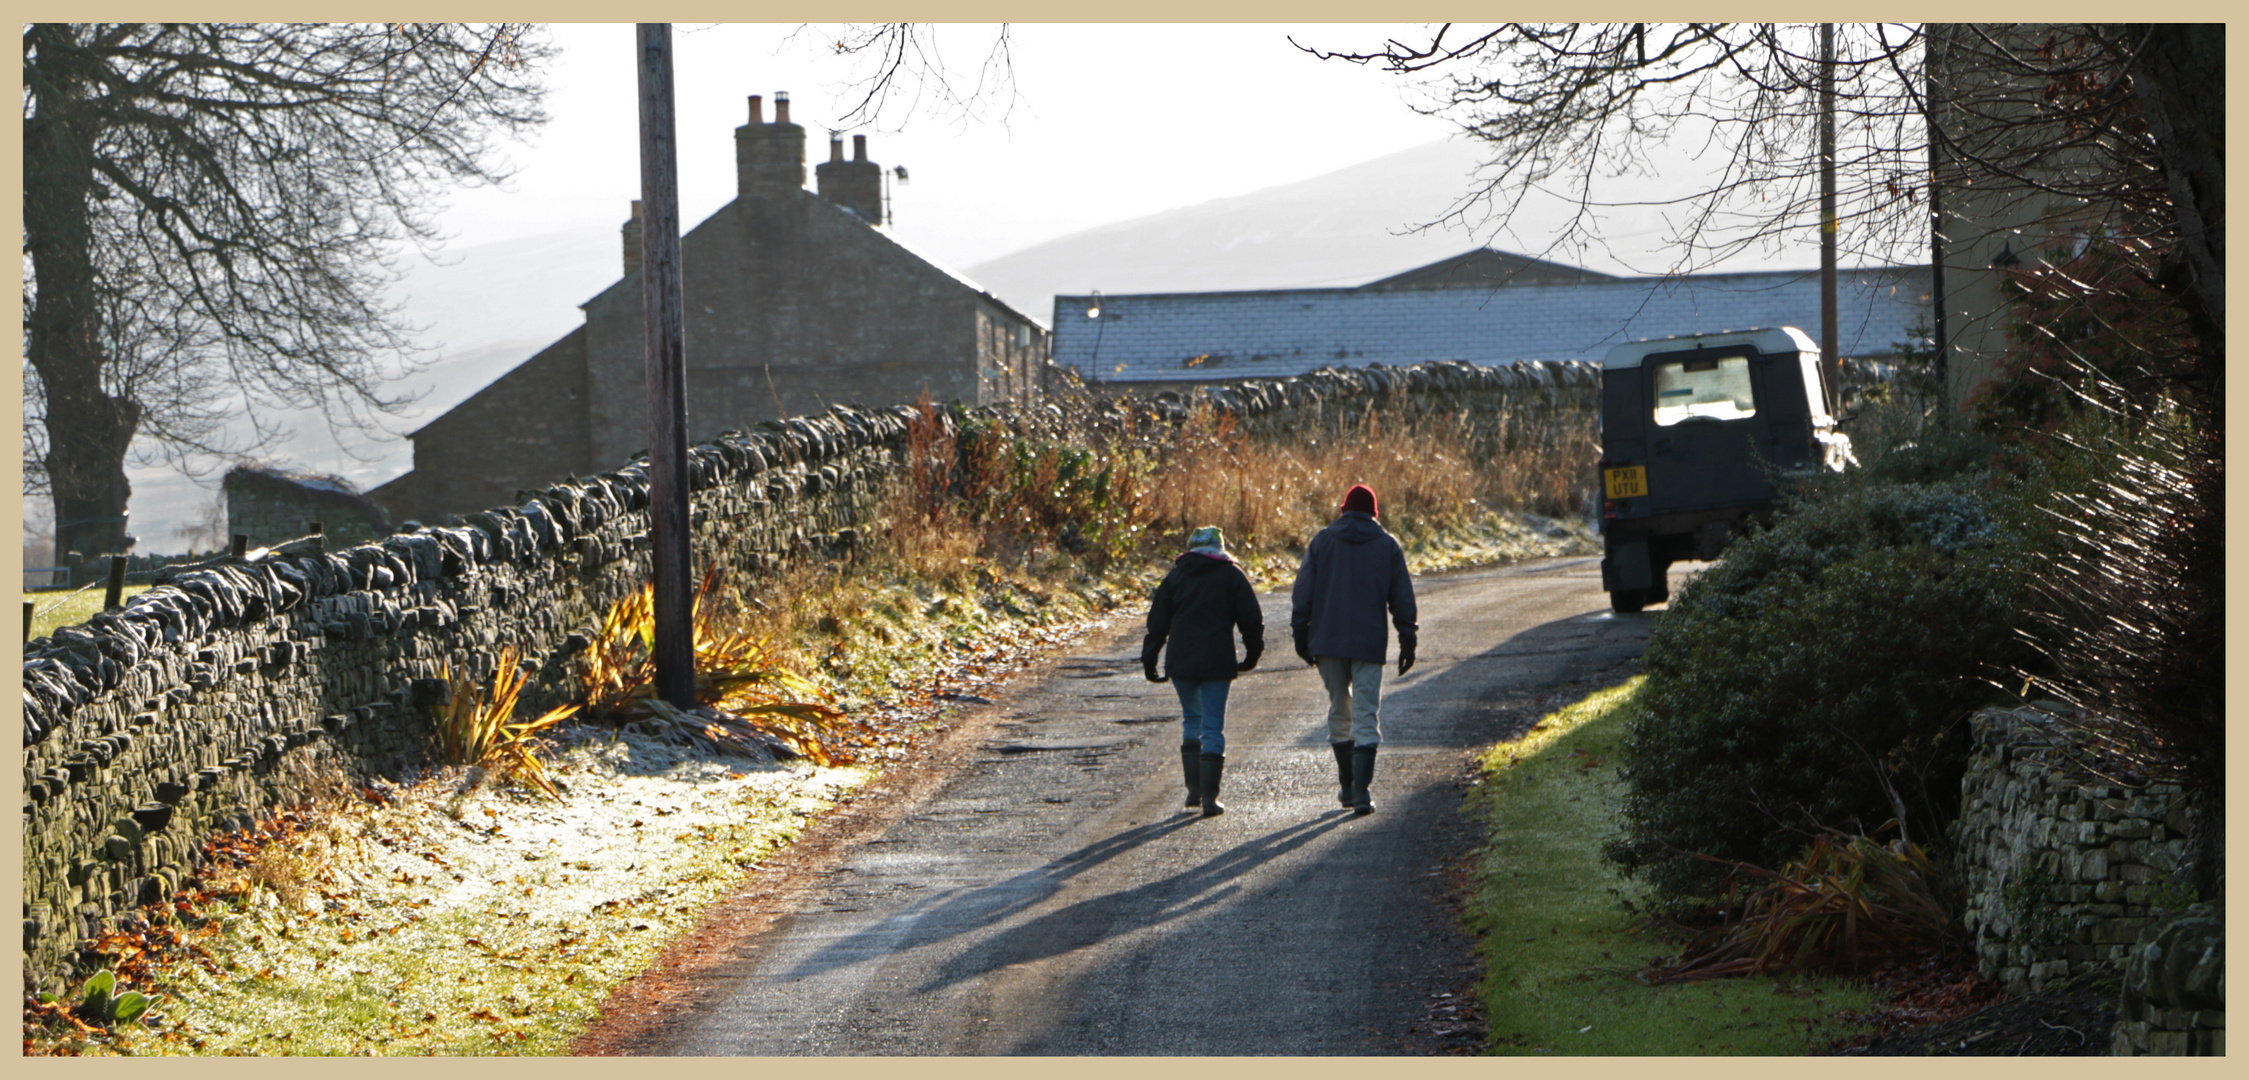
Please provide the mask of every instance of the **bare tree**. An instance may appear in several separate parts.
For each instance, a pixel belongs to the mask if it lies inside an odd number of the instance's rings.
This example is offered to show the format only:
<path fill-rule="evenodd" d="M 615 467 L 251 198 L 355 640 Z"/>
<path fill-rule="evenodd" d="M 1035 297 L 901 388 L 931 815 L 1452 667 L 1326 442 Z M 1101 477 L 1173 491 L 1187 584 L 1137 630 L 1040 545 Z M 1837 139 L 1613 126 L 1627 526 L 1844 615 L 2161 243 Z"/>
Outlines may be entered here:
<path fill-rule="evenodd" d="M 835 55 L 857 58 L 861 66 L 846 84 L 845 96 L 858 99 L 839 119 L 839 124 L 879 123 L 885 115 L 898 117 L 898 126 L 917 111 L 951 117 L 961 122 L 980 119 L 995 106 L 1003 124 L 1016 102 L 1010 25 L 1000 24 L 971 82 L 959 76 L 945 59 L 939 44 L 939 27 L 933 24 L 882 23 L 801 27 L 792 37 L 802 36 Z"/>
<path fill-rule="evenodd" d="M 1667 207 L 1681 272 L 1716 262 L 1762 243 L 1801 236 L 1818 223 L 1820 162 L 1818 141 L 1820 53 L 1816 26 L 1757 24 L 1510 24 L 1477 33 L 1446 25 L 1428 32 L 1427 44 L 1410 45 L 1393 38 L 1374 51 L 1330 51 L 1298 44 L 1306 52 L 1422 79 L 1427 98 L 1417 111 L 1454 119 L 1467 135 L 1490 146 L 1490 157 L 1470 188 L 1439 220 L 1488 233 L 1504 229 L 1528 196 L 1558 196 L 1575 208 L 1553 240 L 1554 248 L 1599 243 L 1599 211 L 1625 204 L 1604 201 L 1598 190 L 1603 177 L 1655 175 L 1657 146 L 1692 146 L 1704 180 L 1680 185 L 1676 194 L 1637 204 Z M 1926 240 L 1905 210 L 1920 197 L 1926 172 L 1924 125 L 1913 88 L 1899 61 L 1919 50 L 1918 29 L 1878 25 L 1845 27 L 1837 36 L 1835 69 L 1838 193 L 1844 251 L 1886 262 Z"/>
<path fill-rule="evenodd" d="M 535 64 L 547 54 L 542 37 L 517 25 L 28 24 L 24 31 L 26 487 L 53 497 L 59 555 L 122 551 L 129 490 L 123 467 L 132 453 L 160 458 L 250 449 L 213 443 L 219 415 L 315 408 L 334 426 L 363 426 L 404 403 L 382 390 L 394 367 L 410 363 L 408 330 L 380 294 L 393 273 L 385 260 L 402 242 L 434 243 L 434 198 L 451 184 L 496 181 L 495 136 L 520 134 L 543 121 Z"/>

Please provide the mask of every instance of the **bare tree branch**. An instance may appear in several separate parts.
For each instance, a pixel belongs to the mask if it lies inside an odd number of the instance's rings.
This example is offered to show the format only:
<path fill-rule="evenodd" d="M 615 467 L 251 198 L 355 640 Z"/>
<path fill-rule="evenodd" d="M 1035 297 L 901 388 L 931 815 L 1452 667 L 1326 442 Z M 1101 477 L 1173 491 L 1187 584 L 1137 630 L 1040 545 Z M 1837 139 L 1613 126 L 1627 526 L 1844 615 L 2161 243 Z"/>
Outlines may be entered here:
<path fill-rule="evenodd" d="M 996 107 L 1003 126 L 1020 99 L 1015 86 L 1011 29 L 1006 23 L 999 25 L 971 84 L 964 86 L 939 49 L 939 27 L 929 23 L 848 24 L 835 28 L 806 25 L 790 36 L 811 38 L 834 55 L 857 58 L 861 69 L 845 85 L 843 96 L 857 100 L 838 120 L 838 126 L 874 125 L 883 130 L 899 130 L 917 113 L 951 119 L 959 123 L 982 119 Z M 896 117 L 896 121 L 882 128 L 885 116 Z"/>

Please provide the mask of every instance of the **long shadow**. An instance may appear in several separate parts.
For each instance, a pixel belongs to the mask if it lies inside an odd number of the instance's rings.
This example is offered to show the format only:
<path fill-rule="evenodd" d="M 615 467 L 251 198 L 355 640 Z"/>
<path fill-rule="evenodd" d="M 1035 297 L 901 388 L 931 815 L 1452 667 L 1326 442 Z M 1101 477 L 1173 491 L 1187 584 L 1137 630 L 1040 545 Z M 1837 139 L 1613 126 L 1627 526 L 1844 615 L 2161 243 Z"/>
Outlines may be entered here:
<path fill-rule="evenodd" d="M 1008 929 L 972 949 L 948 960 L 919 992 L 930 992 L 1004 968 L 1059 955 L 1194 913 L 1227 898 L 1238 889 L 1233 880 L 1255 868 L 1309 842 L 1351 818 L 1350 813 L 1338 810 L 1246 841 L 1187 870 L 1128 889 L 1087 898 Z"/>
<path fill-rule="evenodd" d="M 1036 868 L 988 885 L 943 893 L 918 902 L 815 952 L 792 968 L 787 977 L 797 979 L 827 972 L 862 960 L 941 941 L 1006 918 L 1046 900 L 1072 878 L 1112 858 L 1198 820 L 1190 816 L 1177 816 L 1105 837 Z"/>
<path fill-rule="evenodd" d="M 1024 1032 L 1007 1054 L 1266 1055 L 1380 1054 L 1396 1052 L 1396 1041 L 1428 1006 L 1434 971 L 1470 948 L 1466 938 L 1447 937 L 1424 875 L 1453 842 L 1428 825 L 1457 820 L 1459 792 L 1438 784 L 1387 798 L 1371 818 L 1334 808 L 1295 829 L 1335 832 L 1319 858 L 1298 859 L 1285 874 L 1258 878 L 1256 899 L 1214 914 L 1209 939 L 1195 944 L 1151 936 L 1043 988 L 1045 998 L 1065 1003 L 1041 1029 Z M 1161 894 L 1146 899 L 1153 916 L 1104 896 L 1076 906 L 1127 908 L 1072 916 L 1095 928 L 1105 913 L 1125 928 L 1186 915 L 1237 891 L 1235 886 L 1201 884 L 1213 894 L 1198 895 L 1186 884 L 1177 900 Z M 1070 927 L 1056 928 L 1054 941 L 1033 937 L 1035 920 L 1004 935 L 1025 938 L 1020 956 L 995 955 L 981 970 L 1032 959 L 1091 942 L 1069 939 Z M 1212 1003 L 1210 1012 L 1183 1020 L 1151 999 L 1189 993 Z M 1340 910 L 1347 922 L 1328 922 Z"/>

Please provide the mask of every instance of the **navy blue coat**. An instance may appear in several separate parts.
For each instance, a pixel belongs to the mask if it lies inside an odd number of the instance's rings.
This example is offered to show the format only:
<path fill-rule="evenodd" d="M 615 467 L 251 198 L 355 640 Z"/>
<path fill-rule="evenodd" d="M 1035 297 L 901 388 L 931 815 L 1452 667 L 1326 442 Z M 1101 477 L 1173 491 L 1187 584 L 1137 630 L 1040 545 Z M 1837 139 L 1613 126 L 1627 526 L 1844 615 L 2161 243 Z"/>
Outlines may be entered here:
<path fill-rule="evenodd" d="M 1263 619 L 1255 591 L 1238 563 L 1191 552 L 1181 555 L 1153 594 L 1142 655 L 1145 663 L 1164 651 L 1165 676 L 1193 680 L 1234 679 L 1237 669 L 1234 635 L 1238 627 L 1249 661 L 1253 663 L 1263 652 Z"/>
<path fill-rule="evenodd" d="M 1385 613 L 1402 638 L 1409 641 L 1417 635 L 1417 607 L 1402 547 L 1370 514 L 1354 511 L 1344 513 L 1314 537 L 1302 562 L 1292 592 L 1292 632 L 1309 628 L 1309 651 L 1313 657 L 1336 657 L 1380 663 L 1386 660 L 1389 634 Z"/>

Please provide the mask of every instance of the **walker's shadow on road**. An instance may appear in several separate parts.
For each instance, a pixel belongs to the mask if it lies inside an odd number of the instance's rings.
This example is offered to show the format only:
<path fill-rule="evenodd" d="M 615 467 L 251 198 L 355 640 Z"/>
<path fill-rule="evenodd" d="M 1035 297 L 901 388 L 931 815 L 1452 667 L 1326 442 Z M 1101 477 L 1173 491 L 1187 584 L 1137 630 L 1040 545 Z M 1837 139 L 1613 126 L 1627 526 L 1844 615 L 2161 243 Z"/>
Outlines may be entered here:
<path fill-rule="evenodd" d="M 1194 913 L 1235 893 L 1234 880 L 1252 869 L 1305 844 L 1350 819 L 1350 813 L 1338 810 L 1243 842 L 1193 868 L 1122 891 L 1090 897 L 1005 930 L 989 940 L 943 964 L 937 976 L 917 990 L 926 993 L 1009 966 L 1043 960 Z"/>
<path fill-rule="evenodd" d="M 961 892 L 946 893 L 915 904 L 826 947 L 798 964 L 788 975 L 791 980 L 824 973 L 870 957 L 939 941 L 1005 918 L 1034 905 L 1056 892 L 1067 880 L 1123 852 L 1182 827 L 1197 819 L 1181 816 L 1145 825 L 1098 840 L 1037 868 L 1002 881 Z"/>
<path fill-rule="evenodd" d="M 1190 913 L 1231 893 L 1223 884 L 1257 866 L 1307 842 L 1350 817 L 1340 811 L 1249 840 L 1186 871 L 1124 891 L 1090 898 L 1002 932 L 996 938 L 950 960 L 922 991 L 936 989 L 1007 966 L 1048 957 Z M 1037 868 L 1002 881 L 922 901 L 827 946 L 794 967 L 785 977 L 792 980 L 822 974 L 860 961 L 901 952 L 993 926 L 1050 898 L 1071 878 L 1137 846 L 1200 821 L 1199 816 L 1184 814 L 1107 837 Z"/>

